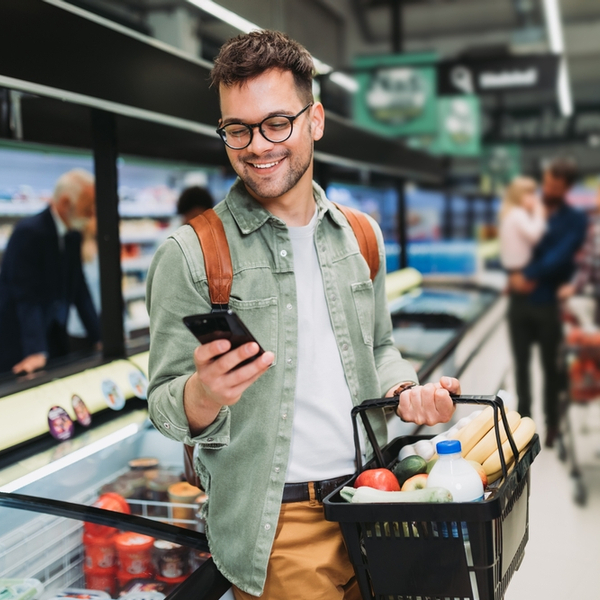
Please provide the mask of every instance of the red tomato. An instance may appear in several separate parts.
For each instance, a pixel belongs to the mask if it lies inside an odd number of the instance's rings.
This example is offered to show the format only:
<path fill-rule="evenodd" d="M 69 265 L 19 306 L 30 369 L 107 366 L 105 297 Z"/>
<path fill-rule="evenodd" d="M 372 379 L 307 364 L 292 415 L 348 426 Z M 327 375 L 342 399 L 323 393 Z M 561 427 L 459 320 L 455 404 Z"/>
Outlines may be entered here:
<path fill-rule="evenodd" d="M 400 487 L 396 477 L 389 469 L 378 468 L 380 469 L 372 469 L 364 471 L 358 476 L 353 487 L 358 488 L 364 486 L 386 491 L 400 491 Z"/>

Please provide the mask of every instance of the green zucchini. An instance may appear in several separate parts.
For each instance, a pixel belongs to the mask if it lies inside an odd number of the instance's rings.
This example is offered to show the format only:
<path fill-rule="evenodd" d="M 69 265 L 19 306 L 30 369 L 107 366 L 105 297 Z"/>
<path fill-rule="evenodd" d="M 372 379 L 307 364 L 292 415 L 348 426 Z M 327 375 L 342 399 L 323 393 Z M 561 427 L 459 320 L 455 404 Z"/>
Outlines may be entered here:
<path fill-rule="evenodd" d="M 363 486 L 359 488 L 347 487 L 342 488 L 340 495 L 347 501 L 353 503 L 444 503 L 453 501 L 452 494 L 447 489 L 439 487 L 433 487 L 412 491 L 398 492 L 378 490 L 367 486 Z"/>

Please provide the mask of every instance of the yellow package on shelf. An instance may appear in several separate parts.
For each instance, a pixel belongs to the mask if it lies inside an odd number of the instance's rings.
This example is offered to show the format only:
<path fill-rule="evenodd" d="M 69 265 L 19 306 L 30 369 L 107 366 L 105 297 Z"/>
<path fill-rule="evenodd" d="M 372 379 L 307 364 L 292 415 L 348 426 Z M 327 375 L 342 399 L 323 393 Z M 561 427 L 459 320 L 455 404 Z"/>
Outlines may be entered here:
<path fill-rule="evenodd" d="M 127 400 L 136 397 L 145 399 L 147 391 L 147 379 L 138 366 L 126 360 L 117 360 L 108 364 L 83 371 L 0 399 L 3 418 L 0 422 L 0 451 L 32 439 L 49 432 L 48 413 L 53 406 L 60 406 L 68 413 L 72 420 L 76 422 L 76 415 L 73 406 L 73 395 L 82 399 L 91 414 L 109 408 L 117 411 L 123 408 Z"/>
<path fill-rule="evenodd" d="M 149 367 L 148 369 L 149 356 L 149 352 L 147 351 L 142 353 L 131 356 L 128 360 L 136 366 L 148 377 Z"/>

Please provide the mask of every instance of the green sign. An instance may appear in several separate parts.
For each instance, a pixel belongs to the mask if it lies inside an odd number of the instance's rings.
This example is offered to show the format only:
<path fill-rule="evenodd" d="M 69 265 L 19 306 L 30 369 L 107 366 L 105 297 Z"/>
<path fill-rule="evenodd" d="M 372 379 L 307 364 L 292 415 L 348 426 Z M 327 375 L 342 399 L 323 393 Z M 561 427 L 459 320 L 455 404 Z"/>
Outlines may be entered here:
<path fill-rule="evenodd" d="M 439 129 L 436 144 L 436 151 L 443 154 L 458 156 L 479 156 L 481 149 L 480 145 L 481 133 L 480 104 L 478 96 L 457 96 L 455 97 L 443 97 L 438 100 L 438 107 Z"/>
<path fill-rule="evenodd" d="M 497 193 L 515 177 L 522 173 L 521 162 L 521 150 L 520 146 L 513 144 L 507 144 L 503 145 L 494 145 L 484 146 L 482 150 L 481 161 L 481 172 L 482 176 L 481 185 L 483 192 Z"/>
<path fill-rule="evenodd" d="M 438 97 L 438 130 L 436 134 L 432 135 L 415 136 L 408 139 L 407 144 L 412 148 L 425 150 L 435 154 L 442 154 L 456 156 L 479 156 L 481 152 L 481 129 L 480 106 L 479 98 L 475 96 L 458 96 L 454 97 Z"/>
<path fill-rule="evenodd" d="M 436 132 L 437 128 L 437 115 L 436 94 L 437 86 L 436 69 L 433 63 L 436 58 L 433 54 L 420 55 L 388 55 L 357 58 L 354 64 L 358 71 L 356 75 L 360 88 L 354 98 L 354 118 L 357 123 L 374 131 L 387 136 L 417 135 Z"/>

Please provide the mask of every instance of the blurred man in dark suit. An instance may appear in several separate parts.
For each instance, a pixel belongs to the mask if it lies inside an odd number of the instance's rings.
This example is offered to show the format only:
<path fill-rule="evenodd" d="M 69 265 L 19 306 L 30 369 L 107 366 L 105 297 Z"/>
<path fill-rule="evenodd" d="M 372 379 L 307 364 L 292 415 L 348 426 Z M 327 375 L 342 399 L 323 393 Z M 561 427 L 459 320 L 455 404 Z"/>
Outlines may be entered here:
<path fill-rule="evenodd" d="M 558 433 L 559 419 L 559 396 L 566 388 L 568 380 L 564 367 L 559 359 L 559 351 L 563 337 L 558 290 L 573 277 L 575 270 L 575 255 L 584 242 L 586 231 L 586 217 L 584 213 L 568 205 L 566 201 L 567 193 L 578 178 L 576 164 L 568 159 L 557 158 L 550 163 L 543 173 L 542 194 L 547 220 L 546 232 L 535 248 L 531 262 L 521 271 L 513 271 L 509 276 L 510 299 L 508 313 L 509 328 L 515 363 L 518 411 L 523 416 L 531 416 L 532 405 L 530 371 L 531 348 L 535 343 L 539 344 L 544 377 L 544 410 L 546 422 L 546 446 L 551 448 Z"/>
<path fill-rule="evenodd" d="M 91 341 L 97 343 L 100 337 L 99 320 L 83 275 L 81 259 L 81 232 L 95 213 L 94 179 L 87 171 L 74 170 L 62 175 L 57 182 L 50 206 L 39 214 L 21 220 L 15 228 L 7 246 L 0 270 L 0 372 L 29 373 L 44 367 L 49 359 L 69 354 L 69 345 L 66 325 L 70 305 L 75 305 Z"/>

